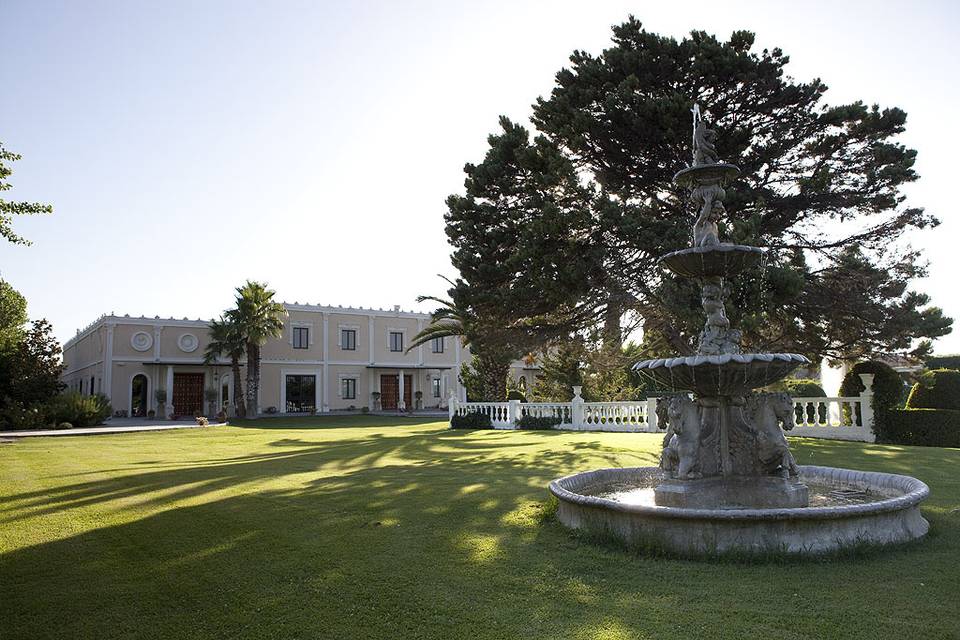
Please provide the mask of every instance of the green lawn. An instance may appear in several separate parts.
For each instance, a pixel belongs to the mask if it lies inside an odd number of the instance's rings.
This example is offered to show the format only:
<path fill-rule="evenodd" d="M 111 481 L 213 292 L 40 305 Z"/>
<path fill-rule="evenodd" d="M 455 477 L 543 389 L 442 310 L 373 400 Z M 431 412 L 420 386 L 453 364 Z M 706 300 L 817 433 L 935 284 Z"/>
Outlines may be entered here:
<path fill-rule="evenodd" d="M 747 564 L 643 558 L 580 541 L 552 520 L 541 522 L 549 479 L 597 466 L 655 464 L 657 435 L 446 430 L 441 422 L 359 417 L 272 419 L 235 426 L 155 433 L 30 439 L 0 445 L 0 638 L 447 638 L 854 638 L 960 638 L 960 450 L 882 446 L 796 439 L 799 462 L 909 473 L 929 483 L 933 493 L 923 509 L 933 528 L 927 541 L 879 555 L 830 561 Z"/>

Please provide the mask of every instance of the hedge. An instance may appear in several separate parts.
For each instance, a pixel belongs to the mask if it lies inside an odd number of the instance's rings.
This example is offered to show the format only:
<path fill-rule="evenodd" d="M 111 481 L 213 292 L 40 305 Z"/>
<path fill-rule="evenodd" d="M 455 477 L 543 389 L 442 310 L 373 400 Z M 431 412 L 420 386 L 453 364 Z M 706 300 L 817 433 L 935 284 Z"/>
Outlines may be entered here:
<path fill-rule="evenodd" d="M 940 409 L 903 409 L 888 411 L 885 422 L 885 441 L 896 444 L 947 447 L 960 447 L 960 411 Z"/>
<path fill-rule="evenodd" d="M 451 428 L 482 429 L 488 429 L 492 428 L 492 423 L 490 417 L 485 413 L 479 411 L 476 411 L 464 414 L 456 414 L 451 418 L 450 423 Z"/>
<path fill-rule="evenodd" d="M 845 376 L 840 387 L 840 396 L 858 396 L 865 388 L 858 374 L 873 374 L 873 405 L 875 422 L 874 431 L 878 439 L 883 440 L 887 439 L 884 434 L 886 418 L 890 410 L 903 408 L 904 388 L 904 383 L 900 375 L 887 364 L 876 361 L 864 361 L 856 364 Z M 855 405 L 855 415 L 851 416 L 849 408 L 844 407 L 844 423 L 862 424 L 859 405 Z"/>
<path fill-rule="evenodd" d="M 525 415 L 516 420 L 516 426 L 521 429 L 538 430 L 550 430 L 561 423 L 561 419 L 553 416 L 545 416 L 541 417 Z"/>
<path fill-rule="evenodd" d="M 927 359 L 924 364 L 929 369 L 951 369 L 960 370 L 960 355 L 954 355 L 932 356 Z"/>
<path fill-rule="evenodd" d="M 960 410 L 960 371 L 949 369 L 939 369 L 924 373 L 913 387 L 907 401 L 906 408 L 918 408 L 956 410 Z"/>

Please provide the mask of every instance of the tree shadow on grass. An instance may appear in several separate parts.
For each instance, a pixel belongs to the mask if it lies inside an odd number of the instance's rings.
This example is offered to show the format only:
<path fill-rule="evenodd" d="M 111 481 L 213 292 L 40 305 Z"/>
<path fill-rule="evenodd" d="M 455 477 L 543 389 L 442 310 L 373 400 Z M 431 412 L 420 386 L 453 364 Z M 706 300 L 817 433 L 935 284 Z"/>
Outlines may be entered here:
<path fill-rule="evenodd" d="M 264 417 L 253 419 L 230 419 L 227 424 L 231 427 L 250 429 L 327 429 L 377 427 L 400 427 L 442 423 L 446 423 L 446 417 L 407 415 L 366 414 L 346 415 L 342 414 L 332 415 L 321 415 L 311 416 L 288 416 Z"/>
<path fill-rule="evenodd" d="M 726 565 L 636 557 L 579 541 L 554 522 L 541 522 L 548 479 L 587 468 L 654 463 L 657 439 L 639 438 L 636 453 L 585 434 L 424 431 L 412 430 L 317 442 L 299 434 L 267 442 L 268 451 L 187 461 L 182 467 L 147 470 L 4 497 L 0 528 L 23 518 L 35 518 L 35 525 L 101 517 L 106 523 L 83 533 L 0 555 L 0 602 L 4 603 L 4 638 L 318 638 L 395 638 L 804 637 L 912 637 L 935 620 L 948 637 L 957 623 L 942 617 L 959 595 L 954 574 L 943 570 L 957 561 L 960 535 L 948 526 L 921 554 L 898 550 L 839 569 L 833 562 L 788 566 Z M 883 464 L 866 446 L 830 443 L 799 444 L 799 455 L 851 467 L 862 461 Z M 890 450 L 890 462 L 946 469 L 957 462 L 955 455 Z M 135 520 L 109 523 L 110 515 L 128 508 L 133 498 L 146 515 Z"/>

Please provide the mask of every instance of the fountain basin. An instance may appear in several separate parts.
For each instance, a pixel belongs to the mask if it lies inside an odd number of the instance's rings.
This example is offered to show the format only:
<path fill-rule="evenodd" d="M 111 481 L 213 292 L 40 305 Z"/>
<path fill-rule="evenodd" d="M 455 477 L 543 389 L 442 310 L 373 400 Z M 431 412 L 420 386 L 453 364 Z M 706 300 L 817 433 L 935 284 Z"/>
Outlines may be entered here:
<path fill-rule="evenodd" d="M 706 397 L 742 395 L 751 389 L 763 387 L 782 379 L 800 365 L 809 364 L 810 360 L 801 354 L 738 354 L 702 355 L 641 361 L 633 366 L 634 370 L 652 379 L 664 388 L 681 391 L 691 391 Z"/>
<path fill-rule="evenodd" d="M 659 263 L 678 275 L 689 278 L 731 277 L 758 263 L 764 253 L 763 249 L 746 245 L 722 243 L 679 250 L 666 254 L 659 259 Z"/>
<path fill-rule="evenodd" d="M 919 538 L 927 533 L 929 525 L 920 513 L 919 504 L 930 494 L 926 483 L 908 476 L 816 466 L 801 466 L 799 481 L 811 486 L 831 488 L 839 495 L 865 495 L 866 501 L 845 503 L 840 499 L 824 505 L 799 508 L 720 509 L 656 506 L 651 499 L 653 488 L 664 479 L 658 467 L 597 469 L 551 481 L 550 491 L 559 501 L 557 517 L 567 527 L 613 537 L 631 546 L 660 549 L 684 555 L 707 555 L 719 553 L 778 553 L 814 555 L 865 544 L 878 545 L 900 543 Z M 630 487 L 638 488 L 636 499 L 630 499 Z M 622 498 L 603 497 L 619 492 Z M 649 501 L 642 494 L 649 489 L 651 496 Z"/>
<path fill-rule="evenodd" d="M 689 167 L 676 173 L 673 178 L 673 182 L 681 186 L 695 186 L 699 184 L 721 183 L 725 183 L 737 177 L 740 173 L 740 169 L 735 165 L 724 163 L 709 163 Z"/>

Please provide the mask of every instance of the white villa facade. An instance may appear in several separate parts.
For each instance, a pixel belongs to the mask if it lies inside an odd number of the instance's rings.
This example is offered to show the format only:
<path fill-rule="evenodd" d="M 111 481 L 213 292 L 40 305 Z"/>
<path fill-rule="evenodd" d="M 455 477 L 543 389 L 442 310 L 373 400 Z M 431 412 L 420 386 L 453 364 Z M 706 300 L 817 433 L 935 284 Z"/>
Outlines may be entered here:
<path fill-rule="evenodd" d="M 260 412 L 303 413 L 363 408 L 390 410 L 446 407 L 449 396 L 467 400 L 458 375 L 461 363 L 469 360 L 469 353 L 458 338 L 441 338 L 406 352 L 412 338 L 430 322 L 429 314 L 392 310 L 339 307 L 283 303 L 288 313 L 282 338 L 271 340 L 263 347 L 258 408 Z M 101 393 L 109 398 L 114 409 L 136 417 L 154 410 L 158 416 L 212 414 L 224 407 L 232 411 L 234 391 L 229 361 L 222 359 L 207 366 L 202 359 L 208 340 L 208 321 L 105 315 L 80 331 L 63 346 L 64 382 L 68 388 L 84 394 Z M 522 377 L 532 388 L 533 370 L 519 361 L 510 375 L 515 379 Z M 157 402 L 157 389 L 166 391 L 165 406 Z"/>

